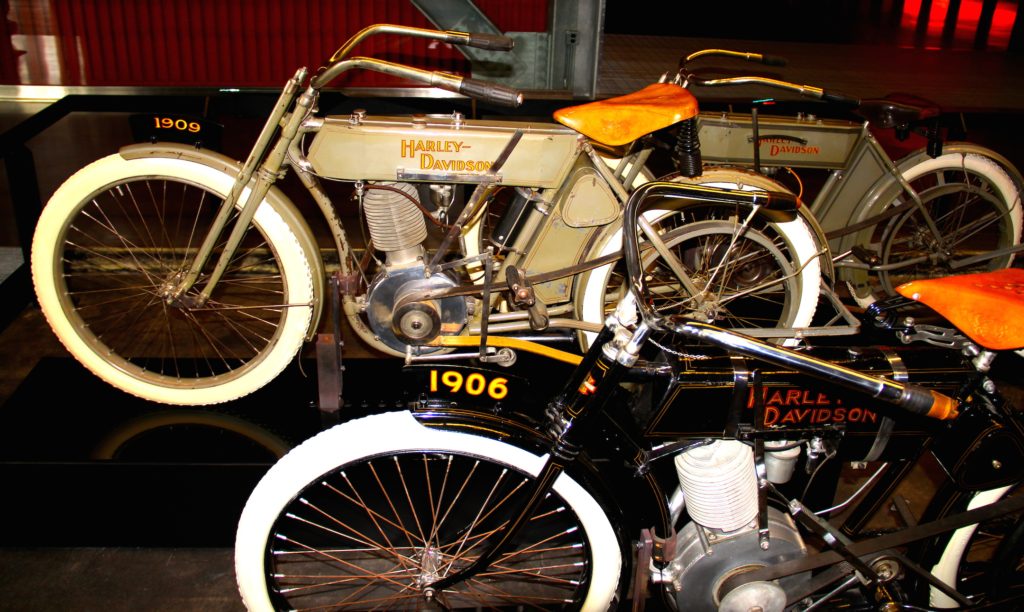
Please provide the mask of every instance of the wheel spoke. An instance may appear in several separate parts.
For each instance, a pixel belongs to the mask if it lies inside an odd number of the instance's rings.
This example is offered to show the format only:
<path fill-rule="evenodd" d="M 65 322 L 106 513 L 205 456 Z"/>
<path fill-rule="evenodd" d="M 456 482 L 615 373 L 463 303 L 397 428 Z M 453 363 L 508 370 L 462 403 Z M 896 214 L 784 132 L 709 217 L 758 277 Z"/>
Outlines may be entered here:
<path fill-rule="evenodd" d="M 426 607 L 422 588 L 474 561 L 499 536 L 512 519 L 530 479 L 524 475 L 484 459 L 457 453 L 410 452 L 344 466 L 312 483 L 282 514 L 275 527 L 267 578 L 274 592 L 295 610 L 324 608 L 400 610 Z M 577 518 L 557 495 L 549 495 L 507 549 L 487 569 L 435 596 L 449 608 L 511 606 L 543 610 L 570 604 L 588 575 L 587 547 Z"/>

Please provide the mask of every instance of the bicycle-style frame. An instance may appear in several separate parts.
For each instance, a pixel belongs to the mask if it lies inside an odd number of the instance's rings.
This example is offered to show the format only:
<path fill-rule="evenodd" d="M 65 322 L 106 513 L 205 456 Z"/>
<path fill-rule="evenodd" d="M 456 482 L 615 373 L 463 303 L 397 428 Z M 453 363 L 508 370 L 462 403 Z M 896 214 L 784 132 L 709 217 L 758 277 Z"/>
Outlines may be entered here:
<path fill-rule="evenodd" d="M 484 304 L 494 301 L 492 283 L 517 267 L 545 271 L 535 283 L 523 283 L 529 295 L 529 309 L 498 316 L 491 331 L 526 331 L 556 327 L 597 332 L 600 322 L 580 320 L 573 306 L 574 295 L 584 289 L 562 279 L 609 267 L 615 256 L 588 261 L 581 257 L 604 229 L 616 222 L 628 194 L 626 186 L 636 181 L 649 150 L 618 162 L 614 171 L 591 143 L 572 130 L 558 125 L 466 120 L 458 112 L 448 117 L 368 117 L 359 111 L 348 117 L 314 117 L 319 90 L 348 69 L 366 69 L 396 75 L 497 103 L 515 105 L 521 102 L 521 94 L 503 87 L 363 57 L 346 57 L 360 40 L 377 33 L 398 33 L 471 45 L 473 35 L 385 25 L 366 28 L 340 48 L 302 91 L 307 74 L 301 69 L 285 87 L 188 272 L 166 296 L 168 302 L 196 308 L 207 301 L 232 258 L 257 206 L 287 166 L 293 167 L 327 221 L 338 250 L 343 284 L 353 282 L 361 272 L 351 265 L 353 254 L 333 206 L 317 177 L 355 182 L 358 192 L 366 181 L 409 181 L 477 185 L 463 211 L 425 269 L 428 275 L 459 265 L 476 265 L 476 289 L 431 285 L 405 297 L 395 310 L 407 303 L 469 293 L 484 294 Z M 478 249 L 482 207 L 499 186 L 536 188 L 536 194 L 519 222 L 514 240 L 499 246 L 506 251 L 499 268 L 491 270 L 492 255 Z M 394 354 L 399 340 L 387 329 L 369 328 L 353 313 L 367 308 L 344 291 L 344 310 L 357 333 L 372 346 Z M 202 291 L 185 300 L 218 242 L 235 205 L 242 211 L 211 274 L 202 280 Z M 657 233 L 652 231 L 650 244 L 666 261 L 691 296 L 703 294 Z M 489 318 L 485 312 L 473 334 L 481 336 L 479 358 L 494 358 L 486 352 Z M 466 258 L 441 265 L 453 241 L 464 240 Z M 744 290 L 747 295 L 802 274 L 808 260 L 786 277 Z M 759 336 L 788 336 L 792 328 L 748 329 Z M 564 223 L 551 225 L 547 218 L 556 206 Z M 754 208 L 743 224 L 732 230 L 739 236 L 758 211 Z M 454 160 L 443 154 L 473 151 Z M 306 152 L 301 145 L 306 136 L 314 136 Z M 397 157 L 408 160 L 409 168 L 395 165 Z M 318 279 L 317 295 L 324 295 Z M 314 315 L 311 335 L 319 317 Z M 650 230 L 650 220 L 640 220 Z"/>
<path fill-rule="evenodd" d="M 445 357 L 511 363 L 514 344 L 539 332 L 552 342 L 568 340 L 586 348 L 623 290 L 621 257 L 622 211 L 631 191 L 652 179 L 648 162 L 660 132 L 674 134 L 673 163 L 679 171 L 672 181 L 763 193 L 783 190 L 776 180 L 734 166 L 782 154 L 775 162 L 831 168 L 832 176 L 814 205 L 780 212 L 747 197 L 684 202 L 667 198 L 637 219 L 646 237 L 644 263 L 659 286 L 651 292 L 660 309 L 690 312 L 697 319 L 743 328 L 748 335 L 794 342 L 797 336 L 850 334 L 858 326 L 836 294 L 828 241 L 811 210 L 858 230 L 878 218 L 900 232 L 910 214 L 923 215 L 925 230 L 910 237 L 929 246 L 947 247 L 934 211 L 946 193 L 980 195 L 985 213 L 1004 228 L 998 247 L 1017 248 L 1022 223 L 1016 171 L 972 144 L 933 160 L 913 157 L 893 165 L 863 125 L 811 120 L 751 122 L 749 133 L 741 118 L 698 113 L 697 99 L 680 83 L 655 83 L 634 94 L 557 110 L 557 123 L 469 120 L 457 112 L 447 116 L 372 117 L 358 110 L 343 118 L 317 114 L 319 91 L 345 70 L 369 69 L 513 107 L 522 100 L 519 91 L 348 53 L 369 34 L 394 33 L 496 48 L 510 44 L 507 38 L 381 25 L 361 31 L 312 77 L 303 68 L 287 83 L 244 164 L 194 147 L 159 143 L 129 146 L 78 171 L 55 192 L 40 218 L 33 242 L 33 276 L 43 313 L 73 355 L 104 380 L 147 399 L 176 404 L 215 404 L 248 394 L 275 377 L 319 330 L 322 311 L 330 302 L 335 341 L 341 338 L 341 315 L 369 346 L 410 359 Z M 326 222 L 338 255 L 339 269 L 329 280 L 316 240 L 297 206 L 275 185 L 291 168 Z M 369 240 L 358 262 L 325 181 L 351 184 Z M 915 171 L 956 174 L 961 164 L 988 182 L 980 185 L 956 177 L 899 205 Z M 840 263 L 851 275 L 888 273 L 871 262 L 860 264 L 843 255 Z M 822 292 L 835 309 L 833 318 L 815 317 Z M 934 247 L 924 258 L 940 263 L 960 256 Z M 990 266 L 1005 265 L 1013 255 L 1008 251 Z M 863 239 L 869 227 L 840 239 Z M 428 221 L 443 228 L 431 237 Z M 991 257 L 986 252 L 956 265 Z M 709 164 L 693 154 L 703 148 Z"/>

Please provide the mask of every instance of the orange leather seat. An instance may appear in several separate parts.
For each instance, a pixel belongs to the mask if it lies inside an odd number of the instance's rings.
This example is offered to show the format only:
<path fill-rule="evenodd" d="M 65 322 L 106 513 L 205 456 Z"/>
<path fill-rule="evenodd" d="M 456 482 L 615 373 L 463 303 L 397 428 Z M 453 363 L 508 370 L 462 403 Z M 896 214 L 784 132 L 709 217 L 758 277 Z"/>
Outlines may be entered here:
<path fill-rule="evenodd" d="M 698 104 L 696 98 L 684 88 L 668 83 L 656 83 L 631 94 L 562 109 L 555 111 L 554 118 L 560 123 L 602 144 L 616 146 L 631 142 L 645 135 L 698 115 Z"/>
<path fill-rule="evenodd" d="M 927 305 L 947 319 L 978 345 L 993 350 L 1018 349 L 1024 347 L 1024 270 L 1012 268 L 997 271 L 913 281 L 897 287 L 896 291 L 902 295 Z"/>

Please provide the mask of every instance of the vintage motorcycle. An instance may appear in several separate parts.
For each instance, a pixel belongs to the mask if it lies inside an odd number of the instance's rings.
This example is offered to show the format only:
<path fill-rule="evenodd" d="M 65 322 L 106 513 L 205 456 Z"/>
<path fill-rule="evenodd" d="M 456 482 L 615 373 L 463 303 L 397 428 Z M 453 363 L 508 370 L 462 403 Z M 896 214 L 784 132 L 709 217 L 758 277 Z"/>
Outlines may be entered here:
<path fill-rule="evenodd" d="M 943 115 L 936 104 L 907 94 L 895 94 L 879 99 L 861 100 L 848 94 L 762 76 L 716 76 L 693 66 L 708 58 L 750 59 L 751 54 L 712 48 L 685 55 L 678 71 L 662 79 L 686 88 L 755 87 L 759 95 L 778 93 L 827 101 L 826 108 L 845 109 L 865 119 L 861 122 L 831 119 L 801 111 L 792 116 L 759 112 L 777 101 L 764 96 L 746 113 L 701 113 L 698 122 L 704 171 L 695 181 L 750 189 L 785 190 L 784 184 L 792 184 L 807 203 L 824 232 L 835 261 L 836 280 L 845 282 L 858 305 L 867 306 L 877 299 L 895 294 L 895 286 L 910 280 L 1008 267 L 1021 248 L 1023 176 L 1007 158 L 979 144 L 944 140 Z M 796 171 L 825 173 L 820 187 L 810 187 Z M 782 58 L 755 56 L 768 65 L 784 65 Z M 889 149 L 902 157 L 891 159 Z"/>
<path fill-rule="evenodd" d="M 799 351 L 677 315 L 658 313 L 635 227 L 645 208 L 668 198 L 694 202 L 743 198 L 783 214 L 796 203 L 784 194 L 749 193 L 656 181 L 636 189 L 624 209 L 625 256 L 629 289 L 589 349 L 547 402 L 532 405 L 514 394 L 501 368 L 460 369 L 445 362 L 409 365 L 409 376 L 422 376 L 424 392 L 408 409 L 355 419 L 322 432 L 293 450 L 270 469 L 253 492 L 238 523 L 235 561 L 240 592 L 248 609 L 609 609 L 616 607 L 743 611 L 858 609 L 1015 608 L 1023 601 L 1024 428 L 1019 413 L 1002 398 L 989 374 L 997 352 L 1024 347 L 1024 328 L 1020 324 L 1024 272 L 1015 269 L 912 282 L 868 310 L 863 336 L 824 337 Z M 911 508 L 898 492 L 916 468 L 931 464 L 927 506 Z M 867 477 L 841 494 L 840 464 L 854 466 Z M 890 501 L 899 512 L 894 525 L 875 522 Z"/>
<path fill-rule="evenodd" d="M 564 109 L 555 118 L 571 125 L 466 119 L 463 115 L 376 117 L 357 111 L 348 116 L 317 116 L 319 91 L 348 69 L 374 70 L 461 93 L 483 101 L 514 106 L 523 98 L 513 89 L 350 54 L 360 41 L 373 34 L 392 33 L 499 49 L 512 45 L 506 38 L 378 24 L 356 34 L 309 80 L 303 68 L 286 86 L 244 165 L 196 147 L 160 143 L 129 146 L 78 171 L 55 192 L 41 215 L 33 242 L 32 271 L 40 305 L 54 331 L 71 353 L 95 374 L 125 391 L 155 402 L 191 405 L 224 402 L 248 394 L 274 378 L 317 331 L 324 307 L 339 293 L 347 322 L 368 344 L 390 355 L 438 353 L 467 342 L 479 349 L 468 357 L 510 361 L 507 334 L 533 335 L 554 330 L 576 335 L 586 347 L 621 292 L 621 208 L 633 186 L 644 181 L 642 152 L 616 158 L 624 144 L 682 122 L 684 138 L 692 138 L 698 103 L 685 89 L 664 82 L 623 98 Z M 662 308 L 697 312 L 702 319 L 774 338 L 811 325 L 817 304 L 822 266 L 829 266 L 822 241 L 807 211 L 783 219 L 759 206 L 721 202 L 682 204 L 667 200 L 642 218 L 653 237 L 644 257 Z M 274 185 L 290 168 L 327 220 L 338 255 L 337 273 L 327 274 L 316 240 L 295 205 Z M 364 250 L 356 253 L 329 192 L 338 181 L 351 185 L 368 235 Z"/>

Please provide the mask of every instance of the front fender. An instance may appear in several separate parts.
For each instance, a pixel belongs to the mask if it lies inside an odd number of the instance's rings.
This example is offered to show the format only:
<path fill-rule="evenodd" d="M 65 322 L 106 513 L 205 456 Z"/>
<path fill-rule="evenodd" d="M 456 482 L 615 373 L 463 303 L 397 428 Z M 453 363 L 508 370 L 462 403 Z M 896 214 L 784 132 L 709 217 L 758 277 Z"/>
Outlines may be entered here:
<path fill-rule="evenodd" d="M 311 267 L 314 297 L 314 308 L 306 334 L 306 339 L 311 340 L 316 332 L 323 307 L 325 292 L 325 273 L 323 261 L 311 229 L 294 204 L 278 187 L 272 186 L 265 200 L 277 212 L 293 231 Z M 240 162 L 217 152 L 183 144 L 160 142 L 129 145 L 120 149 L 119 154 L 126 159 L 165 157 L 185 160 L 204 165 L 234 177 L 238 174 L 242 166 Z"/>
<path fill-rule="evenodd" d="M 601 461 L 600 465 L 585 453 L 581 453 L 577 460 L 567 469 L 574 479 L 583 484 L 614 519 L 613 525 L 629 525 L 627 532 L 619 535 L 627 541 L 636 538 L 643 527 L 655 527 L 664 535 L 670 527 L 667 523 L 665 496 L 653 475 L 637 476 L 631 466 L 611 461 Z M 419 402 L 410 410 L 417 421 L 427 427 L 472 434 L 505 442 L 539 455 L 547 455 L 553 440 L 543 432 L 540 424 L 524 415 L 509 411 L 498 414 L 468 409 L 453 403 L 427 400 Z"/>

